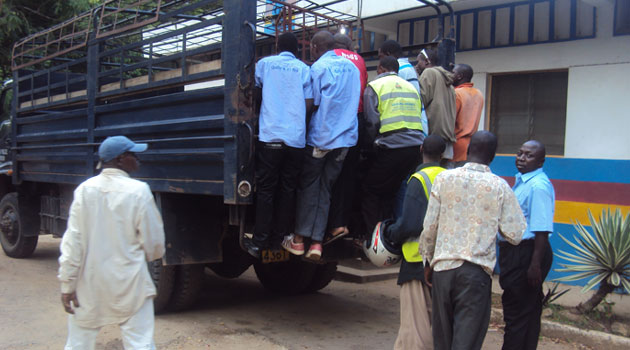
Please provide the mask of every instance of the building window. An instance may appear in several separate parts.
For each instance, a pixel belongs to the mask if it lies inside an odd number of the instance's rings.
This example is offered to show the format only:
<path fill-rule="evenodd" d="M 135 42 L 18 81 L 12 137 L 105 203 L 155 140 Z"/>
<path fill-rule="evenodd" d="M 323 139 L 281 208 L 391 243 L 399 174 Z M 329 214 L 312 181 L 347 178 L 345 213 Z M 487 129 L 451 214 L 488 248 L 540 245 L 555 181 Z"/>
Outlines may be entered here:
<path fill-rule="evenodd" d="M 626 0 L 616 0 L 615 7 L 614 35 L 630 35 L 630 1 Z"/>
<path fill-rule="evenodd" d="M 545 144 L 548 155 L 564 155 L 564 146 L 566 122 L 568 71 L 556 72 L 526 73 L 493 75 L 491 83 L 490 129 L 497 136 L 499 143 L 497 153 L 515 154 L 523 142 L 531 139 L 535 139 Z"/>
<path fill-rule="evenodd" d="M 457 39 L 457 51 L 475 50 L 520 45 L 529 45 L 545 43 L 594 38 L 596 34 L 596 24 L 597 8 L 590 3 L 593 1 L 577 0 L 530 0 L 526 1 L 505 1 L 496 5 L 467 9 L 455 12 L 453 24 Z M 438 20 L 436 15 L 400 20 L 398 24 L 398 40 L 403 46 L 419 44 L 432 42 L 438 32 Z M 630 0 L 617 0 L 619 8 L 630 6 Z M 444 29 L 447 34 L 450 27 L 450 16 L 445 16 Z M 630 21 L 627 10 L 625 16 L 625 22 Z M 617 11 L 617 17 L 621 16 Z"/>

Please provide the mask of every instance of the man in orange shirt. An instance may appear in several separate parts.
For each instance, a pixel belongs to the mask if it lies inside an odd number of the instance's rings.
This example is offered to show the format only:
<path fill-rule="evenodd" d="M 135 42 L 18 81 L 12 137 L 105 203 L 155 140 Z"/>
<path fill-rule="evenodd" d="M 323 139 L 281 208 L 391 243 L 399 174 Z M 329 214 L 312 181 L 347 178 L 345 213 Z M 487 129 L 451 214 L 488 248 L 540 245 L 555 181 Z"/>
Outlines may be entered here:
<path fill-rule="evenodd" d="M 462 166 L 466 161 L 467 151 L 471 137 L 478 129 L 482 110 L 484 105 L 484 99 L 482 94 L 478 89 L 474 88 L 471 81 L 473 74 L 473 70 L 469 65 L 463 64 L 457 64 L 454 68 L 454 82 L 456 97 L 456 118 L 455 127 L 456 141 L 453 148 L 453 157 L 452 162 L 455 167 Z"/>

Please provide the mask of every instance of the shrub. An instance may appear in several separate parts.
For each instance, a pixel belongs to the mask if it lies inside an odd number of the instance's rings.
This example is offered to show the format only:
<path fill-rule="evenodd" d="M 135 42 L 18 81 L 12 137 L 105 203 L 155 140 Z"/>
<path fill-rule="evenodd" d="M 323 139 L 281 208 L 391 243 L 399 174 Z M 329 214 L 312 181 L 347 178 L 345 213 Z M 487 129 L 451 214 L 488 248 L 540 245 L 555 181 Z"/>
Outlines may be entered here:
<path fill-rule="evenodd" d="M 588 213 L 592 229 L 592 234 L 579 222 L 573 224 L 579 234 L 573 236 L 575 243 L 569 240 L 561 235 L 559 236 L 568 244 L 575 249 L 574 254 L 560 250 L 556 256 L 571 263 L 560 264 L 561 268 L 555 271 L 574 273 L 568 276 L 558 278 L 557 281 L 574 281 L 586 278 L 591 278 L 581 292 L 589 291 L 599 284 L 597 292 L 587 301 L 578 305 L 577 310 L 583 313 L 593 310 L 604 298 L 616 288 L 622 287 L 630 294 L 630 213 L 624 218 L 619 208 L 613 213 L 609 209 L 603 210 L 599 220 L 595 220 L 590 211 Z"/>

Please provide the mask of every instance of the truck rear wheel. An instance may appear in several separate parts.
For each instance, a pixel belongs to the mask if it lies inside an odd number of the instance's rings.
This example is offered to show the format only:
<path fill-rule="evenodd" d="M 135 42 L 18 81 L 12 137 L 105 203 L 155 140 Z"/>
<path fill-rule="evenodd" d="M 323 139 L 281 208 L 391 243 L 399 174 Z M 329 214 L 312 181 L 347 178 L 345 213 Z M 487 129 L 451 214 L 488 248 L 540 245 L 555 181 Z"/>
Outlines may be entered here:
<path fill-rule="evenodd" d="M 204 264 L 191 264 L 189 265 L 180 265 L 176 266 L 175 281 L 175 285 L 169 302 L 168 309 L 174 311 L 178 311 L 186 309 L 192 306 L 198 299 L 202 286 L 204 275 Z"/>
<path fill-rule="evenodd" d="M 324 288 L 333 280 L 336 274 L 337 268 L 337 262 L 329 262 L 322 265 L 318 265 L 313 275 L 311 282 L 306 289 L 306 292 L 315 292 Z"/>
<path fill-rule="evenodd" d="M 278 293 L 290 295 L 298 294 L 308 292 L 308 287 L 312 281 L 315 272 L 318 265 L 303 261 L 299 258 L 292 256 L 290 261 L 283 262 L 264 264 L 260 262 L 256 262 L 254 266 L 256 274 L 259 280 L 264 287 L 269 290 Z"/>
<path fill-rule="evenodd" d="M 154 299 L 154 309 L 155 313 L 159 313 L 165 310 L 170 300 L 173 291 L 175 280 L 175 266 L 166 266 L 162 265 L 162 260 L 159 259 L 148 263 L 149 271 L 156 287 L 157 293 L 156 297 Z"/>
<path fill-rule="evenodd" d="M 24 221 L 37 219 L 31 217 L 33 213 L 21 213 L 19 208 L 18 197 L 17 193 L 13 192 L 4 196 L 0 202 L 0 242 L 4 251 L 7 256 L 15 258 L 25 258 L 31 256 L 37 245 L 38 239 L 38 235 L 30 236 L 25 236 L 24 227 Z"/>

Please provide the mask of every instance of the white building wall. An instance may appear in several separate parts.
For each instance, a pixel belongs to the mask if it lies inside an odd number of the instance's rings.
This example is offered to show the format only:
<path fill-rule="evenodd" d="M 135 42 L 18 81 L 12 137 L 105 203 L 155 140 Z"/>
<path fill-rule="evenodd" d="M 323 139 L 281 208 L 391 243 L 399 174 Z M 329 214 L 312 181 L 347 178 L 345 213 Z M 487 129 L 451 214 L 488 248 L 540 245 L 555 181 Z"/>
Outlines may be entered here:
<path fill-rule="evenodd" d="M 496 73 L 538 71 L 561 69 L 568 69 L 569 73 L 565 143 L 565 157 L 577 158 L 630 159 L 630 138 L 627 133 L 630 128 L 630 112 L 626 106 L 628 82 L 630 78 L 630 36 L 613 36 L 613 23 L 614 1 L 597 1 L 597 38 L 590 39 L 485 50 L 459 52 L 456 57 L 456 62 L 470 64 L 475 71 L 473 81 L 488 99 L 490 95 L 488 83 L 491 74 Z M 485 109 L 480 127 L 487 126 L 487 113 Z"/>
<path fill-rule="evenodd" d="M 630 159 L 630 112 L 627 104 L 630 73 L 630 63 L 573 67 L 569 69 L 569 77 L 567 111 L 567 124 L 565 142 L 565 157 L 580 158 Z"/>

